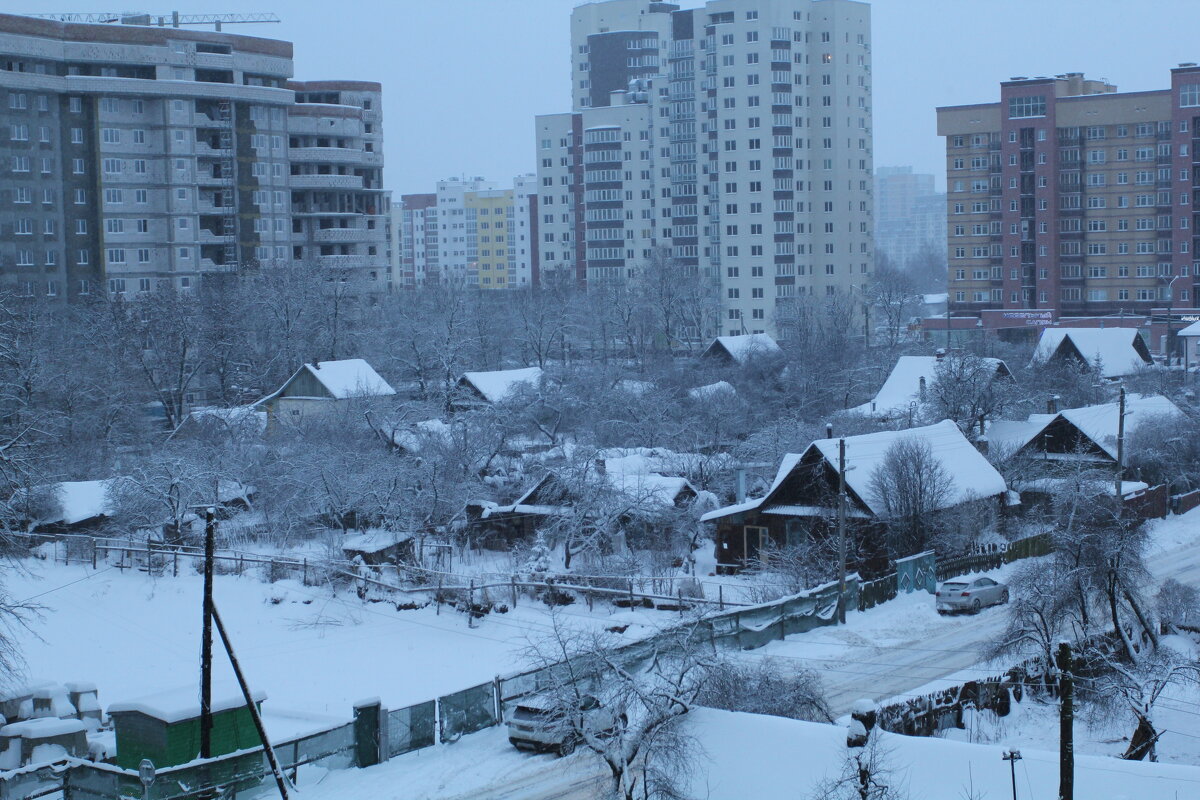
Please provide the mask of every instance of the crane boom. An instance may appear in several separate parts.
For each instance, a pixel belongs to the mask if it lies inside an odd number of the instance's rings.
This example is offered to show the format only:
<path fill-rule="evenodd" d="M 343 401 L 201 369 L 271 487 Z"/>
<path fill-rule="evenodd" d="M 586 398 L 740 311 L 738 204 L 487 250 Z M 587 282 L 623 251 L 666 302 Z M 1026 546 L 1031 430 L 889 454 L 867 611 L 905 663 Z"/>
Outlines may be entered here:
<path fill-rule="evenodd" d="M 38 13 L 24 15 L 31 17 L 69 23 L 90 24 L 121 24 L 166 27 L 176 27 L 196 25 L 214 25 L 216 31 L 220 31 L 223 24 L 269 23 L 278 23 L 282 21 L 275 13 L 228 13 L 206 14 L 181 14 L 174 12 L 168 15 L 154 15 L 146 13 L 120 12 L 111 13 Z"/>

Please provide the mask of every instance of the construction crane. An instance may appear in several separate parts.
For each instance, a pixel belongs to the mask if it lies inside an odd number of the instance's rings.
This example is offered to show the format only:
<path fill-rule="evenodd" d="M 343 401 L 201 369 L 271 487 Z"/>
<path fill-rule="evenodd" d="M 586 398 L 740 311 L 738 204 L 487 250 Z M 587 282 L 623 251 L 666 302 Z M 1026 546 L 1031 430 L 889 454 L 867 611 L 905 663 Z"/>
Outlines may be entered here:
<path fill-rule="evenodd" d="M 90 24 L 119 24 L 178 28 L 182 26 L 203 25 L 213 25 L 216 31 L 222 31 L 222 24 L 275 23 L 282 22 L 275 13 L 248 13 L 182 14 L 175 11 L 168 15 L 154 15 L 146 13 L 122 12 L 116 13 L 42 13 L 25 15 L 32 17 L 69 23 Z"/>

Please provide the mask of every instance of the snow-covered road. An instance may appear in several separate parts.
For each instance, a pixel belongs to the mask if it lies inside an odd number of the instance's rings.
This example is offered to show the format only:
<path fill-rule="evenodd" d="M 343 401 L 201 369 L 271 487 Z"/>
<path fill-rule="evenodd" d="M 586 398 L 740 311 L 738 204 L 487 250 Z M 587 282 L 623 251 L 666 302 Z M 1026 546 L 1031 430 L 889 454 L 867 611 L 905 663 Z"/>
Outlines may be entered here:
<path fill-rule="evenodd" d="M 884 604 L 865 614 L 852 614 L 846 626 L 820 629 L 773 643 L 745 656 L 789 659 L 815 670 L 821 675 L 834 716 L 848 713 L 854 701 L 863 697 L 878 701 L 908 694 L 921 694 L 958 683 L 968 676 L 991 675 L 1003 668 L 999 665 L 982 665 L 984 651 L 1005 627 L 1005 610 L 1001 607 L 987 609 L 977 615 L 941 617 L 935 613 L 932 598 L 926 593 L 915 593 Z M 1157 581 L 1171 578 L 1200 588 L 1200 510 L 1152 523 L 1150 554 L 1146 561 Z M 1015 565 L 988 574 L 1004 576 Z"/>

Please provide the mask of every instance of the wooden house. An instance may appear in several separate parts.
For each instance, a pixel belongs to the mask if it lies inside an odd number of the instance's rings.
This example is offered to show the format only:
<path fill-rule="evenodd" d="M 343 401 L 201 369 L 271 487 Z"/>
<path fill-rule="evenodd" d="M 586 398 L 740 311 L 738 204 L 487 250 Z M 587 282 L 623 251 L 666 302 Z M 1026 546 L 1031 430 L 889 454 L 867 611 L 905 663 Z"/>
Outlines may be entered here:
<path fill-rule="evenodd" d="M 516 369 L 476 372 L 465 372 L 457 382 L 454 404 L 455 408 L 464 409 L 502 403 L 510 399 L 523 388 L 538 387 L 544 376 L 543 370 L 537 367 Z"/>
<path fill-rule="evenodd" d="M 1005 458 L 1030 457 L 1046 462 L 1090 462 L 1100 465 L 1116 464 L 1117 440 L 1120 416 L 1119 404 L 1115 402 L 1064 410 L 1056 413 L 1036 414 L 1023 421 L 996 421 L 987 428 L 987 441 L 989 449 Z M 1163 396 L 1147 396 L 1131 394 L 1126 397 L 1125 431 L 1127 449 L 1136 446 L 1135 431 L 1146 421 L 1163 417 L 1184 420 L 1186 415 L 1173 403 Z"/>
<path fill-rule="evenodd" d="M 881 388 L 871 400 L 850 410 L 881 420 L 899 419 L 919 411 L 931 400 L 940 365 L 949 359 L 948 368 L 954 370 L 953 360 L 961 357 L 956 355 L 946 355 L 940 351 L 936 356 L 900 356 Z M 979 358 L 979 366 L 988 371 L 987 381 L 1012 380 L 1012 374 L 1004 361 L 994 358 Z"/>
<path fill-rule="evenodd" d="M 759 333 L 716 337 L 701 354 L 701 358 L 724 364 L 743 366 L 756 359 L 778 358 L 782 356 L 782 350 L 776 341 L 769 335 Z"/>
<path fill-rule="evenodd" d="M 716 562 L 719 573 L 734 573 L 756 561 L 765 548 L 796 546 L 810 539 L 834 534 L 838 523 L 837 502 L 839 482 L 839 439 L 830 438 L 814 441 L 804 452 L 785 456 L 768 491 L 763 496 L 709 512 L 700 518 L 715 525 Z M 899 431 L 886 431 L 845 438 L 847 516 L 849 532 L 868 554 L 879 550 L 879 534 L 883 531 L 885 506 L 872 487 L 874 474 L 892 445 L 910 438 L 927 443 L 935 460 L 953 477 L 953 484 L 937 510 L 945 510 L 972 501 L 1005 495 L 1005 481 L 964 436 L 956 424 L 947 419 L 934 425 Z"/>
<path fill-rule="evenodd" d="M 343 554 L 351 561 L 360 560 L 367 565 L 397 565 L 415 562 L 414 544 L 412 534 L 380 530 L 372 530 L 361 533 L 346 535 L 341 542 Z"/>
<path fill-rule="evenodd" d="M 1063 328 L 1049 327 L 1043 329 L 1033 356 L 1033 362 L 1044 362 L 1062 360 L 1089 367 L 1099 363 L 1101 377 L 1111 379 L 1129 375 L 1152 363 L 1150 352 L 1140 333 L 1135 328 Z"/>
<path fill-rule="evenodd" d="M 349 401 L 393 396 L 397 393 L 363 358 L 305 364 L 290 377 L 280 389 L 255 403 L 253 408 L 266 412 L 268 431 L 283 421 L 294 424 L 316 416 L 324 415 Z"/>
<path fill-rule="evenodd" d="M 128 769 L 137 769 L 142 759 L 148 758 L 159 768 L 184 764 L 198 757 L 200 750 L 200 707 L 195 689 L 185 691 L 168 692 L 132 701 L 114 703 L 107 709 L 115 730 L 117 751 L 116 765 Z M 214 690 L 210 707 L 212 712 L 211 755 L 217 756 L 258 747 L 262 743 L 242 694 L 236 690 Z M 255 703 L 260 709 L 267 696 L 262 691 L 251 693 Z"/>

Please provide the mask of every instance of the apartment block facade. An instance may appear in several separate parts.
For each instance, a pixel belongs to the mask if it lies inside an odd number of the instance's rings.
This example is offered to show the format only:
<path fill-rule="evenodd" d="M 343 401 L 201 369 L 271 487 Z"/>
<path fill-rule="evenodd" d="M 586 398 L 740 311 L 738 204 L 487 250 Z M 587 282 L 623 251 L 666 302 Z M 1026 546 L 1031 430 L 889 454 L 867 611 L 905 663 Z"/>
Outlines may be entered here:
<path fill-rule="evenodd" d="M 870 279 L 873 264 L 870 21 L 868 5 L 850 0 L 713 0 L 694 10 L 648 0 L 611 0 L 579 6 L 572 15 L 572 112 L 537 118 L 540 273 L 566 270 L 584 282 L 627 279 L 652 258 L 665 257 L 680 273 L 707 276 L 720 286 L 723 333 L 776 332 L 776 308 L 800 296 L 859 295 Z"/>
<path fill-rule="evenodd" d="M 904 266 L 927 250 L 937 254 L 939 258 L 945 253 L 946 221 L 946 200 L 944 194 L 935 190 L 935 176 L 931 174 L 914 173 L 911 167 L 878 167 L 875 174 L 875 246 L 877 251 L 884 253 L 898 266 Z"/>
<path fill-rule="evenodd" d="M 537 226 L 534 216 L 539 203 L 534 175 L 521 175 L 514 178 L 512 188 L 503 188 L 480 177 L 439 181 L 433 193 L 405 194 L 392 213 L 394 238 L 398 245 L 397 271 L 404 286 L 411 287 L 441 282 L 489 290 L 529 286 L 534 282 L 537 268 L 535 240 Z"/>
<path fill-rule="evenodd" d="M 1113 85 L 1072 72 L 1054 77 L 1014 78 L 1001 84 L 999 103 L 938 108 L 938 134 L 946 137 L 949 297 L 951 314 L 968 317 L 989 309 L 1049 311 L 1048 318 L 1090 316 L 1124 313 L 1149 314 L 1155 307 L 1194 305 L 1197 279 L 1195 189 L 1200 163 L 1195 156 L 1200 118 L 1200 66 L 1184 64 L 1172 70 L 1169 90 L 1119 93 Z"/>
<path fill-rule="evenodd" d="M 299 215 L 314 194 L 330 187 L 293 187 L 294 173 L 320 172 L 325 163 L 311 151 L 296 153 L 292 145 L 294 118 L 313 119 L 314 127 L 341 115 L 365 112 L 361 107 L 296 105 L 291 43 L 246 36 L 125 24 L 89 25 L 0 14 L 0 284 L 19 294 L 74 299 L 103 292 L 118 295 L 166 288 L 190 289 L 204 273 L 237 269 L 265 263 L 288 264 L 310 256 L 307 228 L 295 229 L 294 210 Z M 376 184 L 382 161 L 369 164 Z"/>

